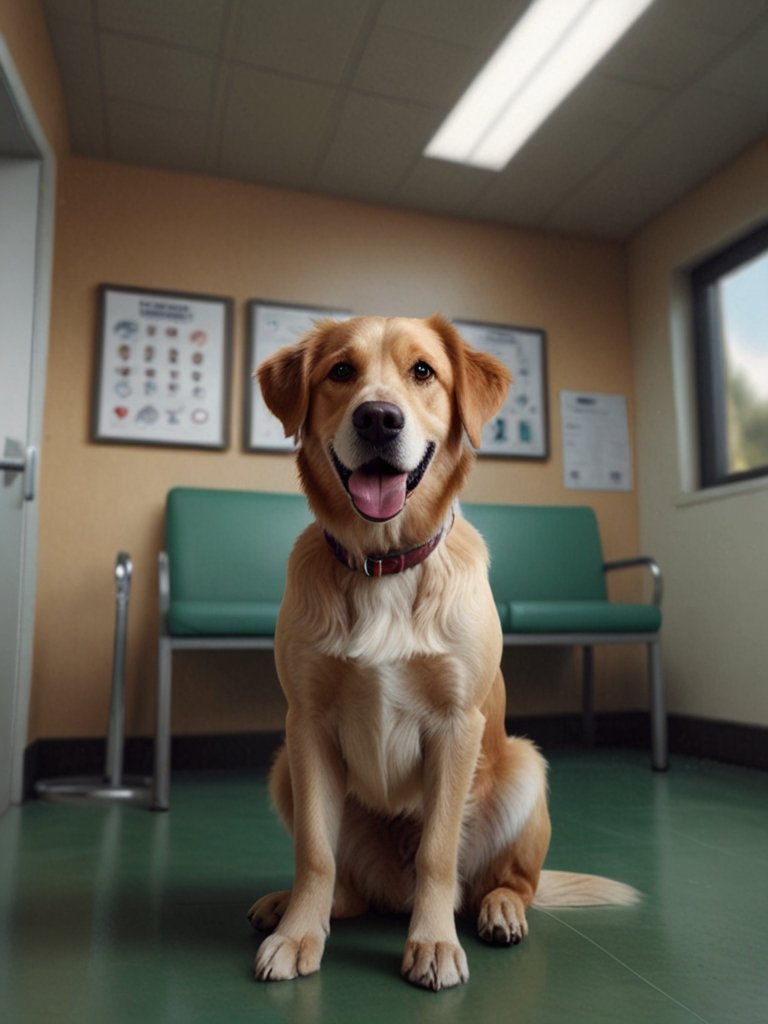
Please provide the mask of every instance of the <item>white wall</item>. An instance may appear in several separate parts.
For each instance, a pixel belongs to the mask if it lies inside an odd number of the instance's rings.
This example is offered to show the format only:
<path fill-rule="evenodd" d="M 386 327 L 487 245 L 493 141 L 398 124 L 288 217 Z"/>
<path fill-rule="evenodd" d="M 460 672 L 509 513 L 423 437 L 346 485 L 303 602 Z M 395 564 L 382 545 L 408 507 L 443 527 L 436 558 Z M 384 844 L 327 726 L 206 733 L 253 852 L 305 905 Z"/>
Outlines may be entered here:
<path fill-rule="evenodd" d="M 636 395 L 636 438 L 641 548 L 659 559 L 666 580 L 664 646 L 670 713 L 768 726 L 768 479 L 705 494 L 697 491 L 697 461 L 686 268 L 768 218 L 768 140 L 764 140 L 652 223 L 630 244 L 630 308 Z"/>

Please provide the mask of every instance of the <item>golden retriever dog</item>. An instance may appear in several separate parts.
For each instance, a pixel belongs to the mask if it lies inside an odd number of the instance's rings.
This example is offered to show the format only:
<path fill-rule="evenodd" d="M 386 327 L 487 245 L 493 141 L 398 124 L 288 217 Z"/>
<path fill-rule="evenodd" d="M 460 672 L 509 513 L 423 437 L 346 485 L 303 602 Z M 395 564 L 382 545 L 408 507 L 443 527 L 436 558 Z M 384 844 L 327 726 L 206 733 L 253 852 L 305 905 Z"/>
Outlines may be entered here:
<path fill-rule="evenodd" d="M 427 320 L 369 317 L 319 323 L 307 337 L 266 361 L 257 373 L 266 404 L 298 442 L 298 472 L 316 520 L 298 539 L 289 561 L 286 588 L 275 636 L 277 670 L 287 699 L 286 741 L 270 773 L 271 796 L 295 843 L 294 889 L 264 896 L 248 912 L 253 927 L 272 932 L 260 945 L 254 966 L 257 979 L 284 980 L 318 971 L 331 920 L 374 909 L 411 915 L 401 971 L 410 982 L 436 991 L 468 980 L 467 961 L 454 925 L 456 912 L 474 916 L 481 939 L 500 945 L 516 944 L 527 934 L 526 907 L 634 902 L 635 890 L 607 879 L 541 870 L 550 838 L 545 761 L 530 741 L 505 735 L 505 688 L 500 669 L 503 634 L 487 579 L 488 555 L 483 539 L 461 515 L 455 501 L 475 458 L 464 437 L 477 449 L 483 425 L 498 411 L 508 390 L 510 375 L 495 358 L 471 348 L 447 321 L 437 316 Z"/>

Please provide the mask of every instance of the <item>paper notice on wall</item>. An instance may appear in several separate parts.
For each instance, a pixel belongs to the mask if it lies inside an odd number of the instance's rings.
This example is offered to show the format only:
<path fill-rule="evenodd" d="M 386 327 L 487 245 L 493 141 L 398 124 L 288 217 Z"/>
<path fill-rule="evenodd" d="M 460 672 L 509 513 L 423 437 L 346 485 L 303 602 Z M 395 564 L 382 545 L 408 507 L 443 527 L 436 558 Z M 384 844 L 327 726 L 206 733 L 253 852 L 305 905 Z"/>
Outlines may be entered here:
<path fill-rule="evenodd" d="M 632 471 L 626 398 L 621 395 L 561 391 L 561 412 L 564 460 L 564 484 L 566 488 L 581 490 L 628 491 L 632 489 Z"/>

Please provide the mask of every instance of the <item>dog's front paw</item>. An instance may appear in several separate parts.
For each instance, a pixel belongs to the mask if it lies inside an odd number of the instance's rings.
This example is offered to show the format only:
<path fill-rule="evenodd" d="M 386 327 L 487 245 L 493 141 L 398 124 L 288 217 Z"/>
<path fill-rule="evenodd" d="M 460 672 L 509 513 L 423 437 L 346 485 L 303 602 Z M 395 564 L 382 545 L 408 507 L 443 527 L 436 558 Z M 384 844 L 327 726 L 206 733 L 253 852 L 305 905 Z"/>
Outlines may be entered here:
<path fill-rule="evenodd" d="M 260 931 L 271 932 L 276 928 L 285 913 L 291 895 L 291 891 L 282 891 L 269 894 L 256 901 L 251 907 L 247 915 L 252 927 Z"/>
<path fill-rule="evenodd" d="M 409 982 L 434 991 L 454 986 L 468 981 L 469 973 L 465 952 L 457 942 L 447 941 L 438 942 L 407 940 L 402 966 L 402 973 Z"/>
<path fill-rule="evenodd" d="M 495 945 L 509 946 L 519 944 L 528 932 L 528 927 L 523 903 L 519 895 L 508 889 L 500 888 L 487 894 L 482 901 L 477 926 L 479 936 L 485 941 Z"/>
<path fill-rule="evenodd" d="M 255 980 L 268 981 L 288 980 L 313 973 L 319 970 L 323 953 L 325 941 L 324 936 L 320 935 L 307 934 L 298 939 L 276 932 L 264 940 L 257 953 L 254 966 Z"/>

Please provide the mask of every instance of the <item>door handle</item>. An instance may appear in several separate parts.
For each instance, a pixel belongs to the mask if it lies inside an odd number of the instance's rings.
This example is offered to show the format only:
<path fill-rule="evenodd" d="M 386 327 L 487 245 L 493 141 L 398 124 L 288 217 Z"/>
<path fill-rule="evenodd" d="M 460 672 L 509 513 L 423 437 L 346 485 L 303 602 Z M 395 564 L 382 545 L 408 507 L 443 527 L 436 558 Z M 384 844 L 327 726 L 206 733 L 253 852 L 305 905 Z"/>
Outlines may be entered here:
<path fill-rule="evenodd" d="M 0 456 L 0 470 L 6 474 L 5 484 L 9 485 L 8 475 L 19 472 L 23 473 L 23 497 L 25 501 L 34 501 L 36 494 L 37 471 L 38 465 L 38 449 L 34 446 L 28 446 L 25 453 L 17 442 L 6 440 L 5 449 L 5 454 Z"/>

